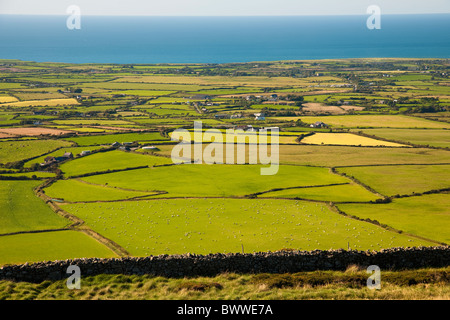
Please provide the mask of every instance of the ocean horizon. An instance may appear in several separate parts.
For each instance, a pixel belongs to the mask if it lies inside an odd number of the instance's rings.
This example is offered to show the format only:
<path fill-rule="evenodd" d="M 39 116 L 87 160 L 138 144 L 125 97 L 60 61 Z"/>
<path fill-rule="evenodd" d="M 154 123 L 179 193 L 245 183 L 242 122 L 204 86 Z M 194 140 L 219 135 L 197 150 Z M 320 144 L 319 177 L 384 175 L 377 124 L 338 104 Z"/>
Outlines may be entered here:
<path fill-rule="evenodd" d="M 428 14 L 424 15 L 381 15 L 381 29 L 369 30 L 366 25 L 369 15 L 353 16 L 301 16 L 171 17 L 141 16 L 81 16 L 81 29 L 69 30 L 65 24 L 69 16 L 46 16 L 0 15 L 0 59 L 15 59 L 40 62 L 142 64 L 175 63 L 224 63 L 260 61 L 335 59 L 354 58 L 450 58 L 450 14 Z"/>

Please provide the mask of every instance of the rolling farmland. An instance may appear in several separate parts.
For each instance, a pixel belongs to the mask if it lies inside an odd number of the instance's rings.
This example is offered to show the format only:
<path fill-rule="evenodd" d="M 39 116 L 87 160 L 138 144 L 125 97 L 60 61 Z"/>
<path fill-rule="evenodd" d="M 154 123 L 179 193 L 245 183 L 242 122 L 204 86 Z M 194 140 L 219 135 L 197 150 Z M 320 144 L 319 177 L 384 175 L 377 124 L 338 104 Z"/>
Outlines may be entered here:
<path fill-rule="evenodd" d="M 16 62 L 24 71 L 1 74 L 8 80 L 0 84 L 0 265 L 88 257 L 100 258 L 173 254 L 246 253 L 275 251 L 347 249 L 376 251 L 397 247 L 427 247 L 450 244 L 448 212 L 450 155 L 449 151 L 448 90 L 449 80 L 441 74 L 448 61 L 426 60 L 435 80 L 415 69 L 424 67 L 421 60 L 372 59 L 370 65 L 356 59 L 348 60 L 274 62 L 214 65 L 115 65 Z M 220 146 L 210 134 L 204 134 L 201 141 L 193 135 L 194 121 L 202 121 L 203 129 L 224 133 L 228 129 L 243 129 L 260 143 L 259 129 L 277 127 L 279 131 L 279 158 L 269 164 L 251 163 L 251 143 L 231 144 L 235 153 L 245 145 L 245 163 L 206 164 L 195 151 L 213 151 L 219 162 L 229 160 L 225 146 Z M 194 163 L 174 164 L 171 154 L 180 141 L 171 141 L 174 129 L 186 129 L 190 137 L 185 145 L 191 156 L 181 155 Z M 261 175 L 261 169 L 278 164 L 275 175 Z M 361 89 L 354 88 L 356 83 L 363 84 Z"/>

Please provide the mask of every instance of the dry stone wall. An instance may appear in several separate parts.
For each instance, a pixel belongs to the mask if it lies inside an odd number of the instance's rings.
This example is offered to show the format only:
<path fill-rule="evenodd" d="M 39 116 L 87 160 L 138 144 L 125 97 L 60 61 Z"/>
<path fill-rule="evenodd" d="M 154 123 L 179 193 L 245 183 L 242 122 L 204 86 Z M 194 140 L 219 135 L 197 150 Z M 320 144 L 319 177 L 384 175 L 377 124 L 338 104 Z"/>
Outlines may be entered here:
<path fill-rule="evenodd" d="M 11 265 L 0 268 L 0 280 L 26 281 L 39 283 L 45 280 L 61 280 L 69 277 L 67 270 L 71 264 L 80 267 L 81 277 L 102 274 L 134 274 L 141 275 L 146 274 L 169 277 L 202 276 L 212 276 L 226 272 L 245 274 L 246 273 L 292 273 L 304 271 L 325 270 L 344 270 L 351 265 L 357 265 L 365 268 L 371 265 L 378 265 L 381 270 L 389 270 L 412 269 L 430 267 L 445 267 L 450 265 L 450 246 L 440 247 L 394 248 L 376 251 L 332 250 L 264 252 L 249 254 L 220 254 L 198 255 L 193 254 L 177 255 L 165 255 L 145 257 L 130 257 L 106 259 L 88 258 L 17 265 Z"/>

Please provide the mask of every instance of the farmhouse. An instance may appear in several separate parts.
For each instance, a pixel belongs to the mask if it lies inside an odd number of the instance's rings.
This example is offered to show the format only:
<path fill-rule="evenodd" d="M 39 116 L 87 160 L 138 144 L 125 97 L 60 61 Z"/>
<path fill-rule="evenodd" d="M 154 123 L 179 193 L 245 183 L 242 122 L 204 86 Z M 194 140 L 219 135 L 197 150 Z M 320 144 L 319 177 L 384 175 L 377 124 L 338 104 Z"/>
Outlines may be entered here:
<path fill-rule="evenodd" d="M 265 116 L 264 113 L 256 113 L 255 115 L 254 113 L 255 119 L 255 120 L 259 121 L 263 121 L 265 120 Z"/>
<path fill-rule="evenodd" d="M 329 126 L 327 125 L 321 121 L 318 121 L 310 125 L 310 127 L 315 128 L 325 128 Z"/>
<path fill-rule="evenodd" d="M 143 146 L 142 149 L 148 151 L 159 151 L 159 148 L 158 148 L 154 146 Z"/>

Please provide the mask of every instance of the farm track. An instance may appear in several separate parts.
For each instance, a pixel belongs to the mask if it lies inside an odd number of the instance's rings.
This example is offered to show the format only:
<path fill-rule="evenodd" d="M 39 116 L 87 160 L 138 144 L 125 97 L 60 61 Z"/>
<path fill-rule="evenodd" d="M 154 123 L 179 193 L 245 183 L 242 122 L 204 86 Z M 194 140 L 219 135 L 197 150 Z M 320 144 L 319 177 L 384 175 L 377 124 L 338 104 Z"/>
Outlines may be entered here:
<path fill-rule="evenodd" d="M 375 221 L 363 219 L 360 218 L 346 213 L 340 209 L 333 203 L 332 205 L 328 204 L 329 208 L 333 211 L 337 213 L 352 219 L 363 222 L 369 223 L 388 231 L 409 236 L 415 238 L 431 242 L 441 246 L 441 245 L 448 246 L 449 244 L 441 242 L 413 234 L 405 232 L 387 225 L 378 223 Z"/>
<path fill-rule="evenodd" d="M 62 209 L 58 206 L 52 202 L 50 198 L 42 192 L 42 189 L 52 184 L 57 179 L 53 179 L 48 181 L 34 189 L 35 195 L 45 201 L 46 204 L 57 214 L 73 222 L 71 225 L 66 228 L 60 230 L 69 230 L 80 231 L 93 238 L 108 248 L 120 257 L 129 256 L 129 253 L 123 248 L 113 241 L 103 236 L 90 228 L 86 226 L 85 221 L 70 213 Z"/>

